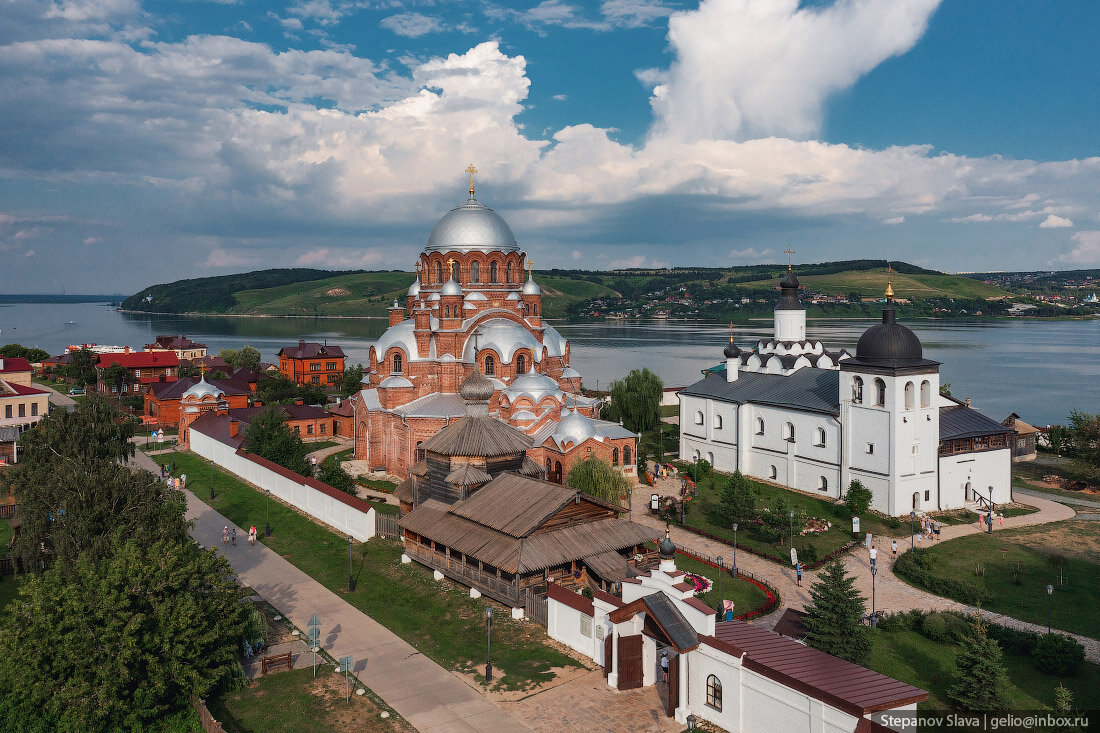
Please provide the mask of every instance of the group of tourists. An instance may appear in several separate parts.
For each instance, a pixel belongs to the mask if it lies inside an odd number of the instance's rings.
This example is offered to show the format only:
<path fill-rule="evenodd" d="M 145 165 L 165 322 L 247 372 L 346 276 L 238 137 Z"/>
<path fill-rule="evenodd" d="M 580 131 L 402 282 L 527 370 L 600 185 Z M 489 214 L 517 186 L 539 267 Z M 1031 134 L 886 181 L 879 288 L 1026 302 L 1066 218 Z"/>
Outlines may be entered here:
<path fill-rule="evenodd" d="M 223 546 L 236 546 L 236 527 L 229 527 L 227 524 L 223 529 Z M 254 545 L 257 535 L 257 529 L 253 524 L 248 531 L 248 541 L 250 545 Z"/>

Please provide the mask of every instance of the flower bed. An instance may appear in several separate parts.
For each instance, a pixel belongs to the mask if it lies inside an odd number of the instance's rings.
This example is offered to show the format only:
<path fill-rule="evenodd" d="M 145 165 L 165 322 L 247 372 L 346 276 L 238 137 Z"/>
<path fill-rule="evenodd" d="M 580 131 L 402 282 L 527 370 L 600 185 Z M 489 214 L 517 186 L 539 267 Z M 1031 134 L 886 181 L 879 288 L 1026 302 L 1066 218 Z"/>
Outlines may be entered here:
<path fill-rule="evenodd" d="M 800 531 L 800 536 L 805 536 L 809 534 L 818 534 L 829 531 L 833 526 L 830 521 L 816 517 L 812 517 L 806 520 L 804 527 Z"/>
<path fill-rule="evenodd" d="M 710 591 L 714 584 L 706 577 L 689 573 L 685 573 L 682 579 L 685 582 L 689 582 L 693 584 L 695 588 L 695 593 L 705 593 Z"/>
<path fill-rule="evenodd" d="M 766 582 L 738 571 L 735 577 L 753 584 L 762 590 L 766 599 L 763 606 L 734 617 L 735 620 L 746 620 L 765 615 L 775 609 L 779 603 L 779 595 L 778 590 Z M 676 553 L 693 559 L 717 570 L 724 571 L 730 569 L 723 566 L 720 566 L 708 558 L 677 548 Z M 691 574 L 685 574 L 692 579 L 698 577 Z M 708 578 L 703 580 L 709 582 Z"/>

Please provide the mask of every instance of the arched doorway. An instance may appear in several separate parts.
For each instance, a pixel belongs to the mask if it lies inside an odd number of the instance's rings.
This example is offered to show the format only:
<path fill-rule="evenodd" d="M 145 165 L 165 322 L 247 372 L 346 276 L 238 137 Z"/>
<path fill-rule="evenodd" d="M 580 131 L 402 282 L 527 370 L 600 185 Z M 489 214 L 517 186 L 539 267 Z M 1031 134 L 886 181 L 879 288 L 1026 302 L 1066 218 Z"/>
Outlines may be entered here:
<path fill-rule="evenodd" d="M 920 497 L 919 492 L 914 492 L 912 498 L 912 510 L 920 510 Z"/>
<path fill-rule="evenodd" d="M 964 501 L 969 502 L 973 500 L 973 496 L 971 484 L 969 481 L 965 484 L 964 491 Z"/>

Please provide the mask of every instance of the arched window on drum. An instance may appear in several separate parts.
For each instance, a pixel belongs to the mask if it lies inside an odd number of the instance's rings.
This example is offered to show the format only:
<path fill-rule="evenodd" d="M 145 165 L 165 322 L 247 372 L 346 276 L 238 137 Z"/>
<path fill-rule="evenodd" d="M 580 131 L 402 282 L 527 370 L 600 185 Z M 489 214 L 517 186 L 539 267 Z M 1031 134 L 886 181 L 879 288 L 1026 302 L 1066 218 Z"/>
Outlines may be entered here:
<path fill-rule="evenodd" d="M 396 374 L 402 373 L 403 369 L 403 359 L 401 354 L 394 354 L 392 358 L 392 368 L 391 372 Z"/>
<path fill-rule="evenodd" d="M 516 359 L 516 370 L 517 376 L 522 375 L 527 373 L 527 366 L 526 357 L 523 355 L 518 355 Z"/>
<path fill-rule="evenodd" d="M 490 264 L 490 273 L 489 282 L 494 284 L 499 282 L 498 262 L 494 259 Z"/>
<path fill-rule="evenodd" d="M 476 283 L 480 283 L 480 263 L 474 260 L 471 264 L 471 282 Z"/>
<path fill-rule="evenodd" d="M 437 261 L 435 264 L 435 278 L 437 283 L 442 284 L 443 280 L 443 267 L 441 261 Z"/>

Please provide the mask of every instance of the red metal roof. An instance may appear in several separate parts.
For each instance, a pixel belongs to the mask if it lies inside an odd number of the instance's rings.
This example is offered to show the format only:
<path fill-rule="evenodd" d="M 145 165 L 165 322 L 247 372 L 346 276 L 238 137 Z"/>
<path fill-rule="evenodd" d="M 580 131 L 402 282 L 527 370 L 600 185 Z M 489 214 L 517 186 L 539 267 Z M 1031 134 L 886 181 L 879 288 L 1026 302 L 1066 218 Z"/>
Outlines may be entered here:
<path fill-rule="evenodd" d="M 0 357 L 0 373 L 11 372 L 27 372 L 32 371 L 32 367 L 26 359 L 18 357 Z"/>
<path fill-rule="evenodd" d="M 97 367 L 106 368 L 116 363 L 128 369 L 143 368 L 154 368 L 175 367 L 179 365 L 179 359 L 175 352 L 169 351 L 153 352 L 108 353 L 97 355 Z"/>
<path fill-rule="evenodd" d="M 715 637 L 746 652 L 745 667 L 753 670 L 835 707 L 860 717 L 869 712 L 891 709 L 928 699 L 928 692 L 809 647 L 763 628 L 739 621 L 717 623 Z"/>
<path fill-rule="evenodd" d="M 36 395 L 48 395 L 49 391 L 45 390 L 7 382 L 3 382 L 17 395 L 25 396 Z"/>

